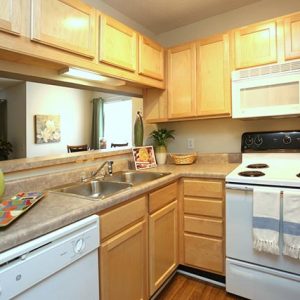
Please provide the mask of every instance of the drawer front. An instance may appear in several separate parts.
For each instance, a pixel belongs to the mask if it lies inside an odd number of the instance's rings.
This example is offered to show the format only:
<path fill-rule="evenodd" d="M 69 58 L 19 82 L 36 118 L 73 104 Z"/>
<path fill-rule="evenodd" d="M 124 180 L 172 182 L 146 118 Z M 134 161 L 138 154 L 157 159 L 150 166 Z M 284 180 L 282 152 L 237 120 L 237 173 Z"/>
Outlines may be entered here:
<path fill-rule="evenodd" d="M 223 198 L 224 193 L 223 182 L 224 181 L 214 181 L 191 179 L 185 179 L 184 182 L 184 196 L 204 197 L 219 198 Z"/>
<path fill-rule="evenodd" d="M 207 219 L 208 218 L 197 217 L 185 216 L 184 219 L 184 231 L 192 233 L 209 235 L 217 237 L 222 237 L 223 235 L 223 221 L 221 220 Z"/>
<path fill-rule="evenodd" d="M 122 206 L 114 209 L 100 216 L 100 237 L 101 241 L 107 237 L 117 232 L 124 227 L 144 217 L 146 210 L 146 197 L 144 196 L 140 198 Z"/>
<path fill-rule="evenodd" d="M 217 239 L 198 236 L 188 234 L 184 234 L 185 250 L 185 263 L 196 267 L 217 272 L 222 274 L 224 271 L 224 262 L 223 245 L 223 241 Z"/>
<path fill-rule="evenodd" d="M 184 213 L 191 214 L 199 215 L 222 218 L 223 216 L 223 208 L 222 201 L 220 200 L 203 199 L 185 198 L 184 201 Z"/>
<path fill-rule="evenodd" d="M 149 212 L 151 213 L 161 208 L 175 200 L 177 197 L 177 183 L 175 182 L 152 193 L 150 193 L 149 198 Z"/>

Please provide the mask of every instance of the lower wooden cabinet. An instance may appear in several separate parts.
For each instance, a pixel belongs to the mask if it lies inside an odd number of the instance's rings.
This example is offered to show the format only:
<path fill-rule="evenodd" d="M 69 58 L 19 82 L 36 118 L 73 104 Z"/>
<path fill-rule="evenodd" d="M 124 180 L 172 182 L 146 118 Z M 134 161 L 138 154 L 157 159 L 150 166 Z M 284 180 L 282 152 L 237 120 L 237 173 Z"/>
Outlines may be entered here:
<path fill-rule="evenodd" d="M 104 300 L 134 300 L 147 299 L 147 257 L 146 226 L 146 222 L 144 221 L 133 226 L 110 239 L 101 245 L 100 254 L 100 267 L 101 271 L 100 275 L 101 287 L 101 299 Z"/>
<path fill-rule="evenodd" d="M 177 267 L 177 205 L 177 201 L 175 201 L 150 215 L 149 220 L 149 263 L 150 285 L 150 295 L 153 295 L 154 293 L 172 273 Z"/>

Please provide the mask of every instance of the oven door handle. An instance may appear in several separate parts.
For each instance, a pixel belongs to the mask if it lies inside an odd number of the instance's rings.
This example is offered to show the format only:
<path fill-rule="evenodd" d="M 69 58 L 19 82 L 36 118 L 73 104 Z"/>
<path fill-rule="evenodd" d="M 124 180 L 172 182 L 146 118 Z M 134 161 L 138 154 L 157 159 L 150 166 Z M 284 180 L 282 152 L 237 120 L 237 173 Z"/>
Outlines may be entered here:
<path fill-rule="evenodd" d="M 225 187 L 227 188 L 225 189 L 232 190 L 238 190 L 253 191 L 253 187 L 248 186 L 244 185 L 238 185 L 234 184 L 226 183 Z"/>

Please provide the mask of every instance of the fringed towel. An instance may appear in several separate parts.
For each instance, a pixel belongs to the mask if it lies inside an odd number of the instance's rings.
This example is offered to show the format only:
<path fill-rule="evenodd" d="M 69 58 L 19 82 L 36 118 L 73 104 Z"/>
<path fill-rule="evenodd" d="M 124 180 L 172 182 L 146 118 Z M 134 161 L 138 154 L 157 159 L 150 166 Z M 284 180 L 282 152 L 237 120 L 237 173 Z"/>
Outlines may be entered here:
<path fill-rule="evenodd" d="M 254 188 L 253 195 L 253 238 L 253 248 L 257 250 L 274 254 L 279 255 L 279 230 L 280 208 L 280 190 L 269 189 L 267 188 Z"/>
<path fill-rule="evenodd" d="M 300 192 L 288 191 L 284 191 L 283 198 L 283 233 L 284 245 L 283 254 L 300 260 Z"/>

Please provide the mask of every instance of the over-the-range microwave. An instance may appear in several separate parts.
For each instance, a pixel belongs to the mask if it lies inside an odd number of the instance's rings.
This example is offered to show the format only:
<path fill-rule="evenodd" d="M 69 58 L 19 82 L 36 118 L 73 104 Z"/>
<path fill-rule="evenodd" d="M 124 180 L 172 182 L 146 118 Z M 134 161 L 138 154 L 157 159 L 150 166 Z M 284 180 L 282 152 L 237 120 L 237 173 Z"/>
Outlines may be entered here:
<path fill-rule="evenodd" d="M 263 66 L 236 71 L 232 71 L 232 118 L 238 118 L 262 117 L 269 116 L 293 116 L 300 115 L 300 60 L 290 62 Z"/>

